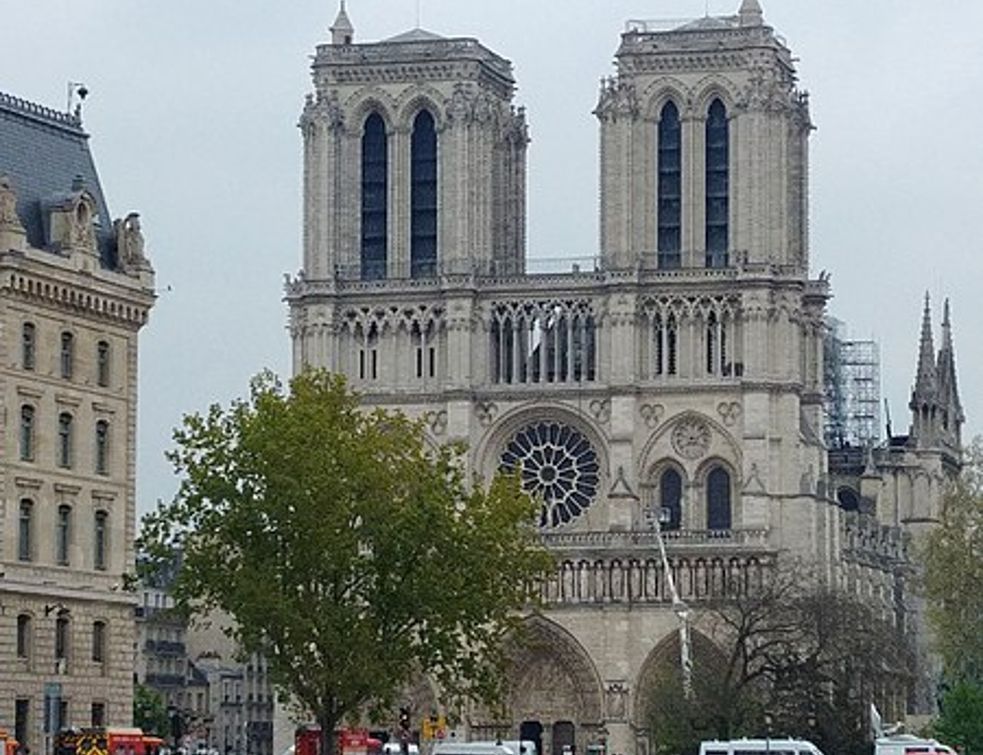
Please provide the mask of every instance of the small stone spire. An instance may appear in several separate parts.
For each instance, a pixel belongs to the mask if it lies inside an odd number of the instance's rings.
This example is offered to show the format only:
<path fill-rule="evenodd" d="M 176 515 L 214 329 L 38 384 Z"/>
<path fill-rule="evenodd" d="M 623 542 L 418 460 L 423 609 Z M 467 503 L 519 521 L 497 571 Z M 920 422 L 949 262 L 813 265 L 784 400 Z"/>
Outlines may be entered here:
<path fill-rule="evenodd" d="M 942 328 L 942 345 L 938 354 L 937 371 L 937 380 L 939 388 L 940 398 L 946 408 L 950 412 L 952 419 L 960 422 L 964 419 L 958 391 L 950 315 L 949 300 L 945 299 Z"/>
<path fill-rule="evenodd" d="M 741 26 L 760 26 L 764 24 L 763 16 L 763 12 L 758 0 L 742 0 L 738 15 L 739 22 Z"/>
<path fill-rule="evenodd" d="M 944 302 L 942 329 L 943 338 L 942 349 L 943 352 L 952 350 L 952 343 L 949 299 L 947 297 Z"/>
<path fill-rule="evenodd" d="M 913 395 L 913 399 L 934 399 L 936 390 L 936 380 L 937 374 L 932 330 L 929 293 L 926 291 L 920 339 L 919 358 Z"/>
<path fill-rule="evenodd" d="M 340 8 L 334 23 L 330 28 L 332 38 L 331 43 L 334 45 L 348 45 L 353 43 L 354 39 L 354 28 L 347 14 L 346 9 L 345 0 L 340 0 Z"/>

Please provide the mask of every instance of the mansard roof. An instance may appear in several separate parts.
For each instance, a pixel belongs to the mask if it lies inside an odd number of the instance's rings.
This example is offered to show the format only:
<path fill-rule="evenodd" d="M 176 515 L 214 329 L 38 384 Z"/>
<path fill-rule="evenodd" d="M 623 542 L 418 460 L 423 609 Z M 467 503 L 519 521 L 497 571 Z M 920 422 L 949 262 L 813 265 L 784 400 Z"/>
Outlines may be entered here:
<path fill-rule="evenodd" d="M 17 214 L 26 232 L 28 243 L 34 248 L 49 249 L 47 221 L 48 209 L 75 193 L 84 190 L 94 199 L 97 208 L 96 235 L 102 266 L 115 267 L 116 250 L 110 214 L 88 145 L 88 135 L 83 131 L 80 118 L 72 114 L 58 111 L 0 92 L 0 174 L 10 178 L 17 196 Z"/>

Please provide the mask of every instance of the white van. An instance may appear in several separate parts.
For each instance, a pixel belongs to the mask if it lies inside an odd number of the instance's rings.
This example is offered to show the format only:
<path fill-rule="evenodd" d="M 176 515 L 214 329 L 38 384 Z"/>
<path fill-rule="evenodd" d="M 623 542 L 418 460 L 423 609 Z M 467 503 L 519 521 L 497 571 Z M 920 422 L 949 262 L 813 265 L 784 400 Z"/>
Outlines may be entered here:
<path fill-rule="evenodd" d="M 536 746 L 533 741 L 525 740 L 521 741 L 514 740 L 510 741 L 479 741 L 469 742 L 447 741 L 439 742 L 433 746 L 432 755 L 537 755 Z"/>
<path fill-rule="evenodd" d="M 739 739 L 722 741 L 714 740 L 701 742 L 700 755 L 823 755 L 820 749 L 808 740 L 784 738 L 759 738 L 751 739 L 743 738 Z"/>
<path fill-rule="evenodd" d="M 391 741 L 383 744 L 383 755 L 402 755 L 403 752 L 401 743 L 397 741 Z M 414 743 L 407 743 L 408 755 L 419 755 L 419 746 Z"/>
<path fill-rule="evenodd" d="M 953 749 L 933 739 L 925 739 L 910 735 L 894 735 L 875 739 L 875 755 L 954 755 Z"/>

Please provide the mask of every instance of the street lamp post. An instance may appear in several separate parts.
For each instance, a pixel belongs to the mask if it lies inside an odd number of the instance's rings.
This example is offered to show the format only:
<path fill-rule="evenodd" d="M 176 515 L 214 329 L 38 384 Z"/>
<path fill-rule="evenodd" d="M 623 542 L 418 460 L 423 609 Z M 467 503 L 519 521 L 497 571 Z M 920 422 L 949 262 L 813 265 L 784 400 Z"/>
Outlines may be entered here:
<path fill-rule="evenodd" d="M 679 595 L 668 559 L 662 532 L 662 525 L 670 522 L 672 513 L 668 507 L 660 506 L 656 512 L 650 508 L 646 510 L 646 515 L 656 536 L 663 568 L 671 597 L 673 610 L 679 621 L 680 655 L 682 682 L 684 697 L 688 700 L 692 698 L 692 667 L 689 624 L 689 608 Z"/>

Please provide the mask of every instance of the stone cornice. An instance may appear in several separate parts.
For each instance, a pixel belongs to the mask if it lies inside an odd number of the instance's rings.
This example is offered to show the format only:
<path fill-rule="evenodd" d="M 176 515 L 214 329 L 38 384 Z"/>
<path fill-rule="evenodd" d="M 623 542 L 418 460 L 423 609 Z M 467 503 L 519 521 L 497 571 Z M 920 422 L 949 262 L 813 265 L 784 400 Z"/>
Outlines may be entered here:
<path fill-rule="evenodd" d="M 349 301 L 356 297 L 367 303 L 377 299 L 387 301 L 394 296 L 417 295 L 430 301 L 435 296 L 467 295 L 482 299 L 534 295 L 538 297 L 596 294 L 603 296 L 615 292 L 634 293 L 638 295 L 704 295 L 710 293 L 733 293 L 735 285 L 750 288 L 788 289 L 798 292 L 807 292 L 816 303 L 828 297 L 828 283 L 809 280 L 799 268 L 751 264 L 738 268 L 687 268 L 671 270 L 620 270 L 499 276 L 455 275 L 427 279 L 341 280 L 317 280 L 293 279 L 285 282 L 285 298 L 292 306 Z"/>
<path fill-rule="evenodd" d="M 69 269 L 19 253 L 0 253 L 0 290 L 8 295 L 69 313 L 73 316 L 81 315 L 110 321 L 131 328 L 140 328 L 147 322 L 149 311 L 154 302 L 155 294 L 145 288 L 135 286 L 131 279 L 119 274 L 107 272 L 94 275 Z"/>

